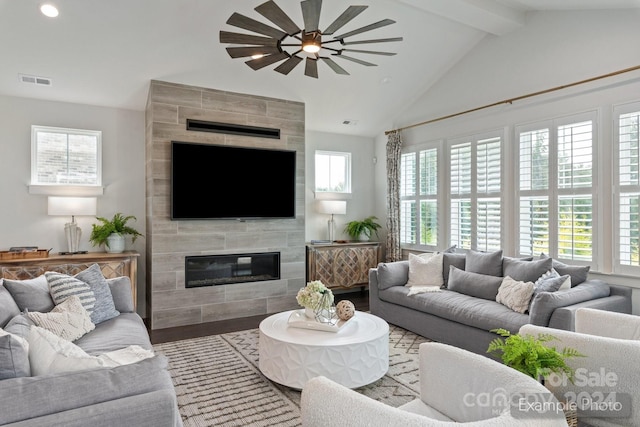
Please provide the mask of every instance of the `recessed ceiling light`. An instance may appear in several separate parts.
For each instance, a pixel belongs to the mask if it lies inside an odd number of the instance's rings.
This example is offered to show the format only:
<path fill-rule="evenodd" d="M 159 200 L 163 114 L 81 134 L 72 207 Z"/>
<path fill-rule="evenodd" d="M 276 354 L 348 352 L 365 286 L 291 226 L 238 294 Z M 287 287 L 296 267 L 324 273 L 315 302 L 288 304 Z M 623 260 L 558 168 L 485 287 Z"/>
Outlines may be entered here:
<path fill-rule="evenodd" d="M 54 5 L 50 4 L 43 4 L 40 8 L 41 12 L 46 16 L 51 18 L 56 17 L 60 14 L 58 10 Z"/>

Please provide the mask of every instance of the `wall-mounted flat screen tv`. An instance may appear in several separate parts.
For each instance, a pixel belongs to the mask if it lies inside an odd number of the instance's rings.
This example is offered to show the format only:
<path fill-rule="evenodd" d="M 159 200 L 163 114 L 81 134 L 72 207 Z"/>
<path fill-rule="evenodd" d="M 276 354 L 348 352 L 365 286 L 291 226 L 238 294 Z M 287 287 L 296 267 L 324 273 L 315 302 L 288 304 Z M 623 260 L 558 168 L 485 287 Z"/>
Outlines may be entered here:
<path fill-rule="evenodd" d="M 171 141 L 171 219 L 175 220 L 295 218 L 296 152 L 291 150 L 281 150 L 238 147 Z"/>

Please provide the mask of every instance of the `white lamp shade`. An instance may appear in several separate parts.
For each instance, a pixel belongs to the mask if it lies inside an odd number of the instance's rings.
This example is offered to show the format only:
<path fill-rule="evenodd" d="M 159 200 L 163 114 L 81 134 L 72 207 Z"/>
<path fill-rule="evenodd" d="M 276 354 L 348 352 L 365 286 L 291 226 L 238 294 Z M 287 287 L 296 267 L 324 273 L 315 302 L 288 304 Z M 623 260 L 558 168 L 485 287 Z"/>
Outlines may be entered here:
<path fill-rule="evenodd" d="M 343 215 L 346 214 L 346 201 L 324 200 L 320 200 L 318 203 L 318 212 L 326 214 L 339 214 Z"/>
<path fill-rule="evenodd" d="M 48 215 L 80 216 L 92 216 L 96 215 L 97 198 L 93 197 L 48 197 Z"/>

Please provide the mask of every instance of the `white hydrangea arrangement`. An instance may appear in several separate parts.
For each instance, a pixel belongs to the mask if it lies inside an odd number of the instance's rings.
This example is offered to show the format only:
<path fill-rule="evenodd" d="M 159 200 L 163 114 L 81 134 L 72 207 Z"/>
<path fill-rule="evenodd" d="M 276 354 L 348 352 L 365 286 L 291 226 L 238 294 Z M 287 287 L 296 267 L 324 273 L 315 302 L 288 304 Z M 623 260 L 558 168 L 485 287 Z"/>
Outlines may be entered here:
<path fill-rule="evenodd" d="M 298 292 L 296 298 L 298 304 L 304 307 L 313 309 L 317 307 L 324 295 L 326 294 L 329 296 L 323 301 L 326 303 L 326 307 L 321 307 L 327 309 L 333 304 L 334 298 L 332 291 L 325 286 L 321 281 L 317 280 L 309 282 L 304 288 L 301 288 Z"/>

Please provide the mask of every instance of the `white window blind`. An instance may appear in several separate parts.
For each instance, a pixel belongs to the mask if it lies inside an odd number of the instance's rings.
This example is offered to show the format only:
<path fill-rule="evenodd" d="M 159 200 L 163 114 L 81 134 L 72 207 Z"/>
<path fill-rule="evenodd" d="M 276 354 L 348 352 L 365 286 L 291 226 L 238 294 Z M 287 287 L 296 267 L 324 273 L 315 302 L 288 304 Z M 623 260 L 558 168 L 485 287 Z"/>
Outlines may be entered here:
<path fill-rule="evenodd" d="M 631 266 L 636 267 L 640 266 L 640 164 L 640 141 L 639 137 L 640 105 L 634 105 L 630 107 L 639 109 L 629 112 L 624 112 L 617 114 L 618 175 L 619 194 L 617 203 L 618 207 L 619 224 L 617 232 L 619 253 L 617 255 L 618 263 L 623 266 Z"/>

